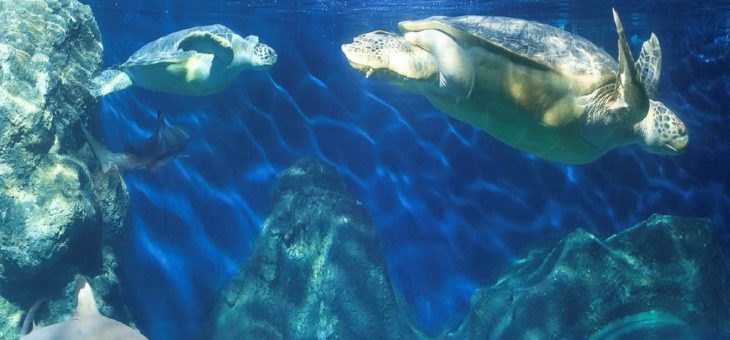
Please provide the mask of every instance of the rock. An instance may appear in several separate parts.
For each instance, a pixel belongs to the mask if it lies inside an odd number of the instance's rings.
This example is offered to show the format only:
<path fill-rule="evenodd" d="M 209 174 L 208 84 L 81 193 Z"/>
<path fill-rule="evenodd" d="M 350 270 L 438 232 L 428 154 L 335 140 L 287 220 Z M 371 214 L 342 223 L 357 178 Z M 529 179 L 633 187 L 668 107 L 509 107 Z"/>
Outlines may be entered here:
<path fill-rule="evenodd" d="M 621 334 L 635 338 L 646 335 L 647 328 L 660 332 L 677 329 L 688 332 L 730 332 L 730 279 L 718 242 L 713 233 L 711 223 L 707 220 L 655 215 L 648 220 L 603 241 L 580 229 L 567 236 L 555 248 L 532 251 L 525 259 L 519 261 L 491 287 L 478 289 L 473 296 L 470 313 L 458 331 L 450 335 L 454 338 L 484 339 L 489 338 L 529 339 L 585 339 L 592 334 L 601 339 L 612 338 L 611 334 Z"/>
<path fill-rule="evenodd" d="M 645 221 L 603 241 L 579 228 L 553 246 L 537 248 L 507 270 L 493 286 L 479 289 L 473 295 L 469 314 L 460 327 L 436 338 L 467 339 L 520 339 L 715 338 L 730 338 L 730 276 L 711 224 L 708 220 L 655 215 Z M 391 288 L 375 232 L 359 204 L 346 196 L 343 183 L 332 167 L 316 160 L 302 160 L 283 172 L 275 184 L 273 208 L 251 256 L 222 295 L 209 326 L 214 339 L 279 338 L 425 338 L 410 321 L 397 295 Z"/>
<path fill-rule="evenodd" d="M 274 205 L 248 261 L 243 265 L 240 273 L 223 293 L 212 322 L 212 339 L 321 339 L 328 338 L 353 339 L 357 338 L 384 339 L 412 338 L 417 335 L 411 327 L 391 286 L 378 237 L 360 203 L 348 197 L 342 179 L 332 166 L 314 159 L 305 159 L 297 162 L 280 174 L 274 189 Z"/>
<path fill-rule="evenodd" d="M 94 107 L 94 103 L 82 86 L 101 63 L 101 49 L 98 29 L 89 9 L 74 1 L 0 0 L 0 18 L 4 25 L 4 34 L 0 40 L 0 169 L 3 236 L 0 240 L 0 262 L 4 269 L 4 276 L 17 279 L 36 274 L 54 264 L 68 249 L 73 238 L 91 228 L 99 218 L 95 208 L 89 169 L 78 154 L 84 143 L 75 132 Z"/>
<path fill-rule="evenodd" d="M 0 296 L 0 339 L 17 337 L 17 317 L 36 300 L 42 298 L 51 299 L 50 311 L 40 312 L 40 325 L 56 319 L 61 309 L 66 316 L 76 300 L 67 288 L 78 272 L 93 276 L 92 281 L 106 282 L 108 288 L 99 295 L 102 300 L 119 291 L 114 272 L 117 262 L 114 248 L 122 233 L 128 198 L 119 176 L 107 176 L 97 171 L 97 162 L 83 138 L 80 125 L 98 112 L 96 102 L 84 88 L 89 79 L 99 68 L 103 57 L 98 28 L 89 7 L 74 0 L 0 0 L 0 21 L 4 24 L 0 41 Z"/>

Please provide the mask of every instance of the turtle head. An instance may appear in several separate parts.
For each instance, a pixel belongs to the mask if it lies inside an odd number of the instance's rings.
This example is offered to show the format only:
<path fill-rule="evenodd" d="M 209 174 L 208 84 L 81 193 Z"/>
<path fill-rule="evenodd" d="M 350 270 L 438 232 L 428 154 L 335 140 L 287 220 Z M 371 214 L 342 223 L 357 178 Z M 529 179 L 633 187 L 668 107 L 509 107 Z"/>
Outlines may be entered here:
<path fill-rule="evenodd" d="M 278 57 L 274 49 L 269 46 L 265 44 L 260 43 L 256 43 L 253 47 L 253 52 L 252 63 L 255 67 L 260 68 L 267 68 L 273 66 L 276 62 Z"/>
<path fill-rule="evenodd" d="M 649 109 L 645 119 L 635 125 L 641 139 L 640 143 L 644 148 L 653 153 L 674 155 L 678 154 L 684 150 L 688 144 L 689 138 L 685 125 L 676 114 L 659 101 L 650 100 Z"/>
<path fill-rule="evenodd" d="M 402 37 L 386 31 L 375 31 L 356 36 L 351 44 L 342 44 L 341 48 L 351 66 L 355 69 L 363 73 L 368 77 L 375 75 L 383 77 L 407 88 L 411 88 L 415 85 L 434 78 L 438 74 L 437 65 L 432 55 L 423 49 L 407 41 Z"/>
<path fill-rule="evenodd" d="M 241 51 L 236 53 L 239 64 L 244 65 L 248 68 L 261 69 L 265 69 L 269 68 L 275 64 L 278 56 L 274 49 L 267 45 L 259 42 L 259 38 L 254 35 L 250 35 L 245 38 L 236 39 L 234 43 L 234 47 L 236 51 Z"/>

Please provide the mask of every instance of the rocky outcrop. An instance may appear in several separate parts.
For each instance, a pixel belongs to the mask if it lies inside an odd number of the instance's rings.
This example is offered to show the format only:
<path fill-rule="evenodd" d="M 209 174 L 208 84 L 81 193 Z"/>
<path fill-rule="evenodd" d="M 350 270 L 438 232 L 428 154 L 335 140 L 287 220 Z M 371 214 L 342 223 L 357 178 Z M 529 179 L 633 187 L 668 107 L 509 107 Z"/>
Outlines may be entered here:
<path fill-rule="evenodd" d="M 213 339 L 386 339 L 413 338 L 415 334 L 401 310 L 391 286 L 378 238 L 360 203 L 348 197 L 342 179 L 332 166 L 317 160 L 307 159 L 298 162 L 280 174 L 274 189 L 274 205 L 251 256 L 230 286 L 223 294 L 213 322 Z"/>
<path fill-rule="evenodd" d="M 730 277 L 718 241 L 708 220 L 657 215 L 604 241 L 579 228 L 554 245 L 535 249 L 518 261 L 492 286 L 479 289 L 473 294 L 470 312 L 459 328 L 436 337 L 451 339 L 536 339 L 699 338 L 730 338 Z M 316 160 L 302 160 L 283 172 L 276 183 L 273 209 L 251 256 L 242 267 L 241 272 L 224 292 L 210 322 L 214 339 L 274 339 L 427 338 L 412 326 L 390 285 L 375 232 L 359 204 L 347 196 L 340 178 L 332 167 Z"/>
<path fill-rule="evenodd" d="M 685 338 L 703 338 L 704 334 L 730 331 L 730 279 L 718 242 L 713 233 L 711 223 L 707 220 L 655 215 L 648 220 L 603 241 L 580 229 L 567 236 L 553 248 L 535 250 L 515 265 L 493 286 L 477 290 L 473 296 L 471 310 L 466 320 L 453 337 L 459 339 L 503 338 L 508 339 L 584 339 L 592 335 L 598 338 L 638 338 L 648 334 L 671 334 Z"/>
<path fill-rule="evenodd" d="M 89 7 L 74 0 L 0 0 L 0 20 L 3 24 L 0 37 L 0 296 L 0 312 L 5 316 L 17 316 L 39 298 L 55 298 L 51 294 L 61 295 L 65 287 L 79 271 L 99 277 L 97 285 L 104 286 L 104 282 L 116 282 L 114 249 L 107 247 L 120 237 L 128 200 L 119 176 L 106 176 L 95 170 L 96 162 L 81 133 L 81 124 L 96 112 L 96 101 L 85 91 L 85 85 L 92 74 L 98 71 L 103 57 L 98 28 Z M 65 316 L 74 304 L 72 297 L 56 298 L 51 303 L 51 313 L 41 313 L 51 322 L 54 318 L 54 308 L 63 310 Z M 0 317 L 0 338 L 12 338 L 16 331 L 16 317 Z"/>

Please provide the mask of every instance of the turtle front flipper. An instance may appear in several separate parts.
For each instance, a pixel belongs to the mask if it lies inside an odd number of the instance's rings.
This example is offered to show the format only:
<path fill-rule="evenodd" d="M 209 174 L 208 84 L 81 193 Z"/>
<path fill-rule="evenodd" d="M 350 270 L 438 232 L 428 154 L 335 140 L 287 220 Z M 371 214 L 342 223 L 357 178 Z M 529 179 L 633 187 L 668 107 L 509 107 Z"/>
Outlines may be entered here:
<path fill-rule="evenodd" d="M 178 43 L 178 48 L 184 51 L 194 51 L 203 54 L 214 54 L 214 61 L 222 65 L 228 65 L 234 60 L 234 53 L 232 43 L 224 38 L 209 32 L 201 31 L 196 31 L 189 34 Z"/>
<path fill-rule="evenodd" d="M 128 74 L 120 70 L 113 69 L 109 69 L 102 72 L 97 76 L 91 80 L 87 88 L 91 95 L 95 97 L 103 96 L 110 93 L 125 89 L 133 84 L 131 79 Z"/>
<path fill-rule="evenodd" d="M 643 43 L 640 55 L 635 65 L 635 66 L 639 73 L 639 77 L 644 87 L 649 98 L 654 98 L 658 87 L 660 77 L 662 57 L 660 45 L 656 35 L 652 32 L 650 39 L 649 39 Z"/>
<path fill-rule="evenodd" d="M 613 15 L 618 37 L 618 55 L 619 70 L 614 89 L 615 93 L 615 97 L 614 110 L 619 111 L 626 115 L 627 123 L 636 123 L 642 120 L 646 116 L 649 106 L 649 100 L 645 89 L 638 72 L 626 38 L 624 32 L 623 27 L 617 12 L 613 9 Z"/>

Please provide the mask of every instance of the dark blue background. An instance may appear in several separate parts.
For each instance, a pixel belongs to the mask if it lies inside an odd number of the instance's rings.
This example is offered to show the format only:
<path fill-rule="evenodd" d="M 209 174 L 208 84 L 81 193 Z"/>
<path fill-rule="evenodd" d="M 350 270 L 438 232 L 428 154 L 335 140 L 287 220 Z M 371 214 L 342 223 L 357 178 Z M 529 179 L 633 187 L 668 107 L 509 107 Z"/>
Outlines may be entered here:
<path fill-rule="evenodd" d="M 193 339 L 215 296 L 249 253 L 270 207 L 270 189 L 276 174 L 300 157 L 317 155 L 339 166 L 353 195 L 364 203 L 378 228 L 393 282 L 412 307 L 423 326 L 431 331 L 457 325 L 465 314 L 472 290 L 491 283 L 505 266 L 534 242 L 549 242 L 581 226 L 603 238 L 658 213 L 711 218 L 728 245 L 730 163 L 728 95 L 730 91 L 730 10 L 726 2 L 651 1 L 647 2 L 525 1 L 352 1 L 345 5 L 327 1 L 120 1 L 88 1 L 97 17 L 105 50 L 105 66 L 121 63 L 143 44 L 170 32 L 198 25 L 222 23 L 242 35 L 255 34 L 278 51 L 279 61 L 269 72 L 245 71 L 228 91 L 207 97 L 182 97 L 132 89 L 103 97 L 99 123 L 109 146 L 117 151 L 148 136 L 154 128 L 154 110 L 166 112 L 170 121 L 187 129 L 194 138 L 185 155 L 156 172 L 134 171 L 124 175 L 132 200 L 129 215 L 132 238 L 122 280 L 139 328 L 153 339 Z M 658 97 L 686 121 L 691 137 L 687 152 L 675 158 L 652 155 L 634 146 L 619 149 L 588 165 L 568 167 L 536 159 L 436 111 L 422 96 L 411 94 L 382 81 L 368 80 L 350 68 L 338 47 L 356 35 L 376 29 L 396 30 L 397 21 L 436 15 L 475 14 L 513 16 L 545 22 L 588 38 L 615 56 L 616 38 L 610 12 L 611 4 L 620 12 L 635 55 L 651 32 L 657 33 L 663 47 L 664 65 Z"/>

